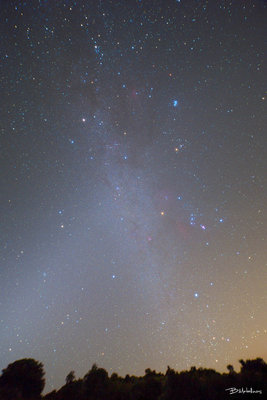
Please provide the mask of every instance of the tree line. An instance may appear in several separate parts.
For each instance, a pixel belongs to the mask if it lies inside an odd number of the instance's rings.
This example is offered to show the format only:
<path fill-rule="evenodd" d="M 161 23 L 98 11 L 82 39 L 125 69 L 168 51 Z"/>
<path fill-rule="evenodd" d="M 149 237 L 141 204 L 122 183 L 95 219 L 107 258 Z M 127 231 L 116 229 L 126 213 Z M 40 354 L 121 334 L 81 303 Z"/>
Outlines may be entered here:
<path fill-rule="evenodd" d="M 14 361 L 3 370 L 0 379 L 0 400 L 132 400 L 223 400 L 230 397 L 235 398 L 246 395 L 251 399 L 257 398 L 261 399 L 266 398 L 267 390 L 267 365 L 261 357 L 251 360 L 239 360 L 241 367 L 239 372 L 235 371 L 232 365 L 227 365 L 228 373 L 220 373 L 213 369 L 191 367 L 190 370 L 178 372 L 168 366 L 166 373 L 159 373 L 149 368 L 145 370 L 145 375 L 140 377 L 127 375 L 123 378 L 114 373 L 109 377 L 108 372 L 103 368 L 99 368 L 95 363 L 83 378 L 76 379 L 74 371 L 70 371 L 66 378 L 65 384 L 59 389 L 42 396 L 45 383 L 43 364 L 31 358 Z"/>

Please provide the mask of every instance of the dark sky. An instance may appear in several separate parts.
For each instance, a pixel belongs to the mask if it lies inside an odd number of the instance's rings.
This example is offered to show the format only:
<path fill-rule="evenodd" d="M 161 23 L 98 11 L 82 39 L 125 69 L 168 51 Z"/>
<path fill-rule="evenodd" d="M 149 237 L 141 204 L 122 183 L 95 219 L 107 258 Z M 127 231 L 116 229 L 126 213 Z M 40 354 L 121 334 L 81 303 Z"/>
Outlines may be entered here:
<path fill-rule="evenodd" d="M 94 362 L 112 372 L 142 375 L 147 367 L 165 372 L 167 365 L 179 370 L 196 365 L 224 371 L 229 363 L 237 365 L 240 358 L 267 357 L 266 335 L 267 331 L 266 207 L 267 51 L 267 2 L 262 0 L 216 1 L 176 0 L 94 0 L 82 1 L 26 0 L 22 1 L 1 1 L 0 119 L 1 123 L 1 204 L 0 336 L 1 368 L 20 358 L 32 357 L 44 363 L 47 384 L 46 391 L 60 387 L 69 371 L 73 369 L 78 377 L 84 375 Z"/>

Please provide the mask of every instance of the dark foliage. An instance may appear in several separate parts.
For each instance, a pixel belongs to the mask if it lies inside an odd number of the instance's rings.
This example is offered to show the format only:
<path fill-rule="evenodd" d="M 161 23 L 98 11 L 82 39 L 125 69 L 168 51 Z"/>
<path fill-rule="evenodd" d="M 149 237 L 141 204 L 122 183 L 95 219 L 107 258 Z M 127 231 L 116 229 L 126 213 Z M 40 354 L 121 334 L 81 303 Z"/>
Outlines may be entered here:
<path fill-rule="evenodd" d="M 227 365 L 228 373 L 221 374 L 214 370 L 193 367 L 188 371 L 177 372 L 168 366 L 166 373 L 162 374 L 148 368 L 143 377 L 131 376 L 127 375 L 123 378 L 114 373 L 109 377 L 107 371 L 94 364 L 83 379 L 76 379 L 73 370 L 66 376 L 66 383 L 60 390 L 51 392 L 42 398 L 46 400 L 216 400 L 224 400 L 231 395 L 225 390 L 231 388 L 256 391 L 260 390 L 262 395 L 256 394 L 250 395 L 250 399 L 259 398 L 265 398 L 267 391 L 267 365 L 261 357 L 254 360 L 240 360 L 241 368 L 239 373 L 235 372 L 232 365 Z M 25 359 L 14 362 L 4 369 L 0 381 L 0 400 L 35 400 L 41 397 L 41 393 L 44 386 L 44 374 L 42 364 L 32 359 Z"/>
<path fill-rule="evenodd" d="M 76 372 L 72 371 L 67 375 L 66 380 L 66 384 L 70 384 L 70 383 L 74 382 L 75 378 L 75 373 Z"/>
<path fill-rule="evenodd" d="M 44 364 L 40 363 L 33 359 L 22 359 L 9 364 L 7 368 L 3 370 L 0 379 L 0 399 L 11 400 L 38 399 L 40 396 L 45 384 L 43 365 Z"/>

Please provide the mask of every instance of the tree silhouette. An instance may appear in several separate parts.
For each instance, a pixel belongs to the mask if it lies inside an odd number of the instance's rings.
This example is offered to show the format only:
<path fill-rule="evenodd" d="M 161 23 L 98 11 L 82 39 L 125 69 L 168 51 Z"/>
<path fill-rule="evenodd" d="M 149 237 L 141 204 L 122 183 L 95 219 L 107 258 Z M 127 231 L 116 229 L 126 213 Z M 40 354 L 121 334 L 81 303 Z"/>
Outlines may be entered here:
<path fill-rule="evenodd" d="M 267 373 L 267 365 L 262 358 L 257 358 L 254 360 L 248 360 L 244 361 L 243 359 L 239 360 L 239 361 L 241 365 L 241 373 L 247 373 L 245 372 L 256 373 Z"/>
<path fill-rule="evenodd" d="M 267 389 L 267 365 L 262 358 L 258 358 L 256 359 L 243 361 L 245 360 L 239 360 L 241 367 L 240 376 L 240 380 L 243 386 L 248 386 L 248 385 L 252 387 L 262 389 L 265 393 Z"/>
<path fill-rule="evenodd" d="M 33 359 L 22 359 L 9 364 L 7 368 L 3 370 L 0 379 L 0 387 L 2 391 L 10 392 L 11 390 L 16 392 L 19 397 L 17 398 L 26 399 L 36 399 L 40 396 L 45 384 L 44 373 L 43 368 L 43 364 Z"/>
<path fill-rule="evenodd" d="M 229 374 L 233 374 L 234 372 L 234 367 L 233 366 L 229 364 L 228 366 L 227 364 L 227 368 L 229 372 Z"/>
<path fill-rule="evenodd" d="M 245 387 L 257 390 L 263 394 L 267 393 L 267 364 L 260 358 L 252 360 L 240 360 L 241 368 L 240 372 L 235 372 L 232 365 L 227 366 L 229 373 L 219 373 L 212 369 L 192 367 L 189 371 L 178 372 L 168 366 L 165 375 L 149 368 L 145 369 L 145 375 L 140 377 L 127 375 L 123 378 L 114 373 L 109 377 L 107 371 L 103 368 L 99 368 L 95 363 L 83 379 L 76 379 L 73 370 L 66 376 L 66 384 L 58 390 L 53 391 L 42 398 L 44 400 L 224 400 L 227 396 L 225 389 L 234 387 L 238 388 Z M 10 364 L 2 373 L 0 377 L 0 400 L 40 400 L 45 381 L 44 376 L 43 365 L 33 359 L 23 359 Z"/>
<path fill-rule="evenodd" d="M 70 383 L 74 382 L 75 378 L 75 373 L 74 371 L 70 371 L 70 372 L 66 377 L 66 384 L 72 384 Z"/>
<path fill-rule="evenodd" d="M 106 400 L 108 397 L 108 391 L 109 383 L 108 374 L 106 370 L 102 368 L 98 368 L 96 364 L 93 364 L 92 368 L 91 369 L 84 377 L 84 389 L 88 399 L 98 400 Z"/>

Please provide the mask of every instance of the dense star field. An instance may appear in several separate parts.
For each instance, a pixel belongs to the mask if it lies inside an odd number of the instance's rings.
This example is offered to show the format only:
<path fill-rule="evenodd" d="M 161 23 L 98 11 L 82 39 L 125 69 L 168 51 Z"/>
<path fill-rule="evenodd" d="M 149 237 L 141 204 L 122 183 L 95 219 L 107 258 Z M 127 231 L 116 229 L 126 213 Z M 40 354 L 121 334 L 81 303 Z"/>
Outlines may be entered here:
<path fill-rule="evenodd" d="M 61 387 L 71 368 L 82 377 L 95 362 L 110 373 L 143 375 L 146 367 L 165 372 L 168 365 L 177 370 L 201 366 L 225 372 L 227 363 L 237 365 L 240 358 L 267 357 L 266 335 L 267 331 L 266 213 L 267 43 L 267 3 L 263 0 L 218 1 L 204 0 L 126 0 L 64 0 L 1 1 L 1 74 L 1 212 L 0 337 L 1 369 L 19 358 L 31 357 L 43 362 L 46 372 L 46 391 Z"/>

